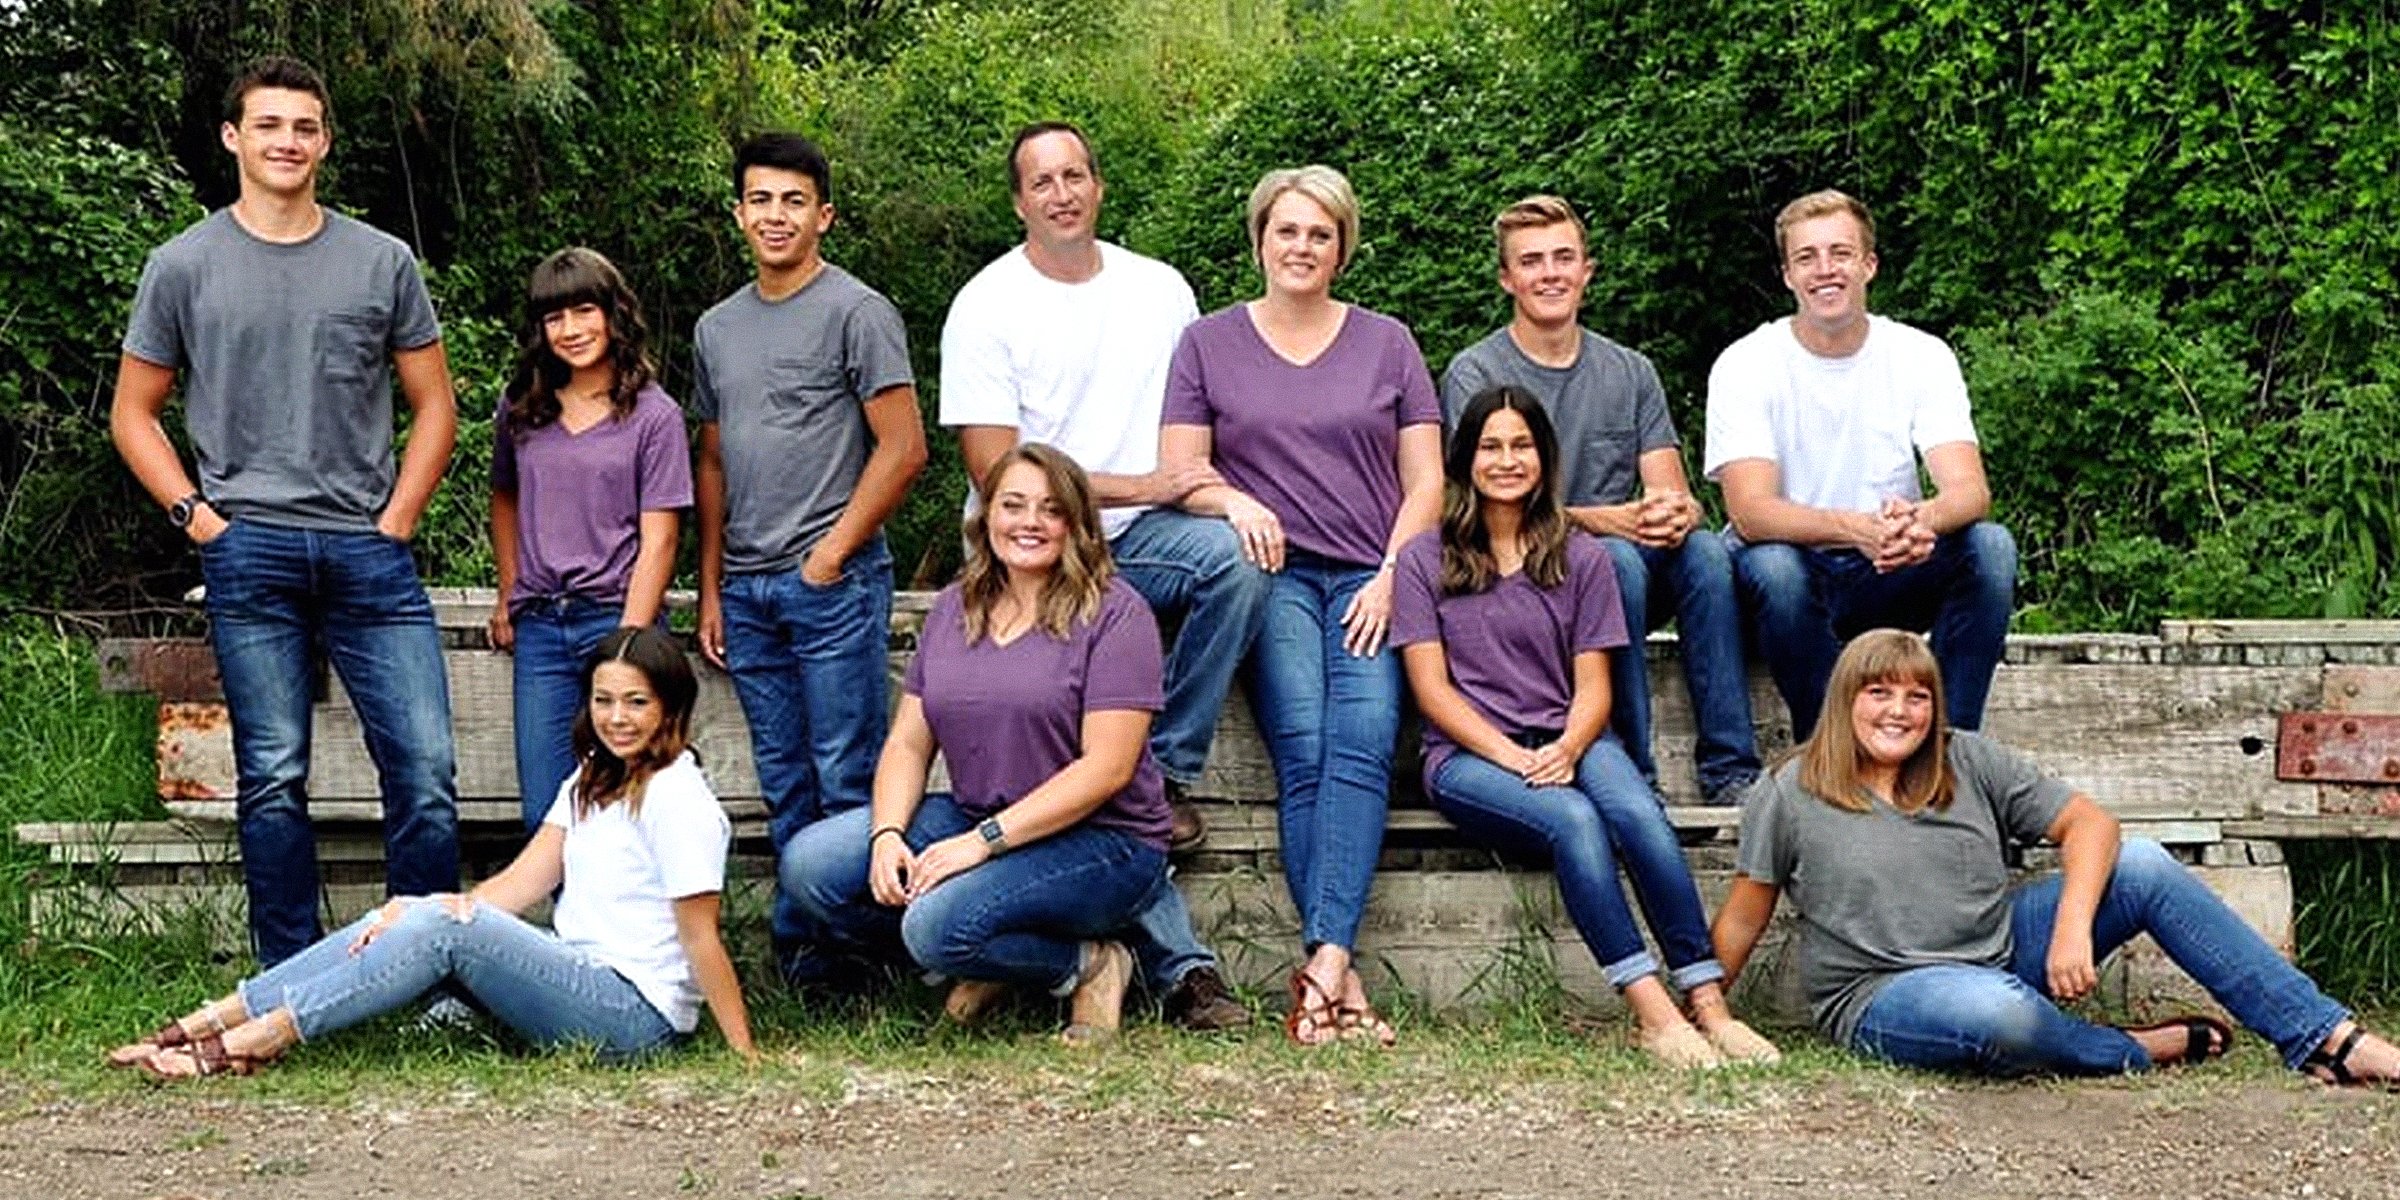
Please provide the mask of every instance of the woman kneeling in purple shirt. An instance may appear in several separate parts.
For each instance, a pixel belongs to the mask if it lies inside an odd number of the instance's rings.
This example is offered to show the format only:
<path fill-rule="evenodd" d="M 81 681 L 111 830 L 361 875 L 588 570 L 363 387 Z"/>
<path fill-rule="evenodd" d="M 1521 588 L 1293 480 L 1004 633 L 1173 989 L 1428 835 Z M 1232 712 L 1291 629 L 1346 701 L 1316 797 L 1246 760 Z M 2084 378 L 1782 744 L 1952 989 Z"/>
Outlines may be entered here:
<path fill-rule="evenodd" d="M 1137 592 L 1116 577 L 1085 475 L 1070 458 L 1042 444 L 1021 444 L 996 463 L 978 490 L 989 501 L 967 521 L 968 558 L 960 579 L 934 600 L 876 771 L 872 805 L 820 820 L 790 841 L 780 860 L 781 885 L 839 941 L 870 951 L 900 940 L 916 964 L 957 980 L 945 1009 L 953 1019 L 970 1024 L 1014 985 L 1072 998 L 1069 1043 L 1103 1040 L 1117 1028 L 1133 957 L 1105 935 L 1127 926 L 1163 875 L 1170 820 L 1161 771 L 1148 750 L 1148 726 L 1163 702 L 1163 660 L 1154 618 Z M 928 795 L 924 787 L 937 749 L 945 756 L 953 791 Z"/>
<path fill-rule="evenodd" d="M 1267 612 L 1250 662 L 1253 709 L 1278 777 L 1281 860 L 1301 920 L 1306 962 L 1293 975 L 1289 1037 L 1306 1046 L 1354 1036 L 1390 1045 L 1395 1033 L 1372 1009 L 1351 959 L 1382 842 L 1402 686 L 1398 662 L 1384 641 L 1391 615 L 1393 557 L 1412 535 L 1433 527 L 1440 504 L 1440 402 L 1413 336 L 1399 321 L 1332 299 L 1329 288 L 1356 249 L 1359 209 L 1347 181 L 1330 167 L 1310 166 L 1267 173 L 1251 194 L 1248 223 L 1266 295 L 1188 325 L 1171 363 L 1159 457 L 1165 466 L 1214 467 L 1223 483 L 1197 488 L 1181 502 L 1188 511 L 1228 518 L 1249 560 L 1274 574 Z"/>
<path fill-rule="evenodd" d="M 1612 567 L 1596 539 L 1570 529 L 1555 496 L 1556 435 L 1540 403 L 1520 388 L 1487 389 L 1467 404 L 1448 448 L 1443 526 L 1410 542 L 1399 557 L 1392 634 L 1426 723 L 1425 783 L 1439 810 L 1470 839 L 1553 863 L 1565 907 L 1612 985 L 1619 989 L 1640 1023 L 1642 1047 L 1664 1064 L 1689 1068 L 1778 1060 L 1776 1048 L 1730 1013 L 1697 888 L 1665 812 L 1608 727 L 1610 704 L 1608 652 L 1641 653 L 1628 639 Z M 1690 1004 L 1697 1030 L 1662 985 L 1616 877 L 1620 856 L 1631 874 L 1673 980 Z"/>

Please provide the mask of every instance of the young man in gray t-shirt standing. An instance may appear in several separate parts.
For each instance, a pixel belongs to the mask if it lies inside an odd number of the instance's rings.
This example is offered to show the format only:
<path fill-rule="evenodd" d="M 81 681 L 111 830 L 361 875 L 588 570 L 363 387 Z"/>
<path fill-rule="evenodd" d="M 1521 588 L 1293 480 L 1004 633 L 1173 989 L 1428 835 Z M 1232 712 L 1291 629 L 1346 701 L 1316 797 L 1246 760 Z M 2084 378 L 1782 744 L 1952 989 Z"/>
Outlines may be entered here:
<path fill-rule="evenodd" d="M 1611 656 L 1612 728 L 1647 782 L 1656 787 L 1657 771 L 1651 749 L 1651 701 L 1641 635 L 1674 619 L 1697 726 L 1696 767 L 1701 796 L 1709 804 L 1729 804 L 1759 773 L 1731 557 L 1719 535 L 1701 526 L 1702 510 L 1690 494 L 1676 432 L 1657 373 L 1646 357 L 1579 325 L 1583 296 L 1594 269 L 1580 218 L 1564 199 L 1539 194 L 1508 206 L 1495 221 L 1500 284 L 1513 300 L 1513 321 L 1457 355 L 1445 372 L 1441 394 L 1449 426 L 1477 393 L 1506 384 L 1531 392 L 1550 414 L 1559 437 L 1558 494 L 1574 524 L 1600 537 L 1614 564 L 1632 645 Z"/>
<path fill-rule="evenodd" d="M 901 317 L 890 301 L 820 255 L 820 240 L 834 222 L 828 163 L 814 143 L 792 134 L 764 134 L 738 147 L 733 168 L 735 217 L 752 251 L 757 278 L 709 310 L 697 322 L 691 412 L 700 425 L 696 496 L 700 549 L 700 646 L 706 658 L 729 671 L 749 725 L 755 765 L 778 855 L 793 835 L 820 817 L 867 803 L 888 720 L 887 653 L 894 575 L 881 530 L 927 459 L 926 446 Z M 795 983 L 825 982 L 830 971 L 806 913 L 779 888 L 771 920 L 779 965 Z"/>
<path fill-rule="evenodd" d="M 354 706 L 379 774 L 385 817 L 387 891 L 398 896 L 454 891 L 459 887 L 453 743 L 446 675 L 432 610 L 406 543 L 440 481 L 455 439 L 455 406 L 435 313 L 407 245 L 317 204 L 314 181 L 331 139 L 325 85 L 305 64 L 271 57 L 250 65 L 229 89 L 221 141 L 239 164 L 239 197 L 150 254 L 135 297 L 111 410 L 112 438 L 134 475 L 200 549 L 211 637 L 233 729 L 240 841 L 254 948 L 262 967 L 292 956 L 320 937 L 315 841 L 307 813 L 311 646 L 320 639 Z M 196 487 L 160 421 L 179 374 L 200 480 Z M 390 383 L 396 374 L 413 419 L 409 444 L 395 471 Z"/>

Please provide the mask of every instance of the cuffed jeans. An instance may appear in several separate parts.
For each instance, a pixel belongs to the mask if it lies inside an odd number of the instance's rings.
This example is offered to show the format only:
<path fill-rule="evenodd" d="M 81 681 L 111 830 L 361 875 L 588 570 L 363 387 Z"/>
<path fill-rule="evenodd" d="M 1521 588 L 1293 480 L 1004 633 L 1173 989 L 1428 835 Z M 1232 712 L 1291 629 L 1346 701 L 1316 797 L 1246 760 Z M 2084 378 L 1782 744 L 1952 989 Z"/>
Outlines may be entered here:
<path fill-rule="evenodd" d="M 868 804 L 877 756 L 888 730 L 888 648 L 894 574 L 889 554 L 880 536 L 851 555 L 837 581 L 821 589 L 804 581 L 797 570 L 727 576 L 722 589 L 727 666 L 751 733 L 754 764 L 768 812 L 769 839 L 779 854 L 802 829 L 827 816 Z M 806 952 L 816 936 L 805 912 L 779 889 L 771 915 L 771 934 L 783 969 L 804 978 L 814 969 Z"/>
<path fill-rule="evenodd" d="M 2013 603 L 2018 554 L 2012 534 L 1999 524 L 1984 521 L 1940 537 L 1929 560 L 1890 573 L 1878 573 L 1866 557 L 1854 549 L 1809 547 L 1786 543 L 1734 544 L 1734 559 L 1745 605 L 1753 616 L 1755 638 L 1790 712 L 1796 740 L 1806 740 L 1818 719 L 1832 668 L 1845 642 L 1865 630 L 1888 626 L 1928 633 L 1940 668 L 1950 725 L 1963 729 L 1979 729 L 1994 670 L 2001 660 Z"/>
<path fill-rule="evenodd" d="M 1694 528 L 1678 547 L 1646 547 L 1614 536 L 1601 539 L 1611 558 L 1632 644 L 1611 656 L 1612 728 L 1645 784 L 1656 790 L 1657 772 L 1652 750 L 1652 706 L 1643 636 L 1672 620 L 1677 624 L 1679 653 L 1695 716 L 1697 781 L 1703 797 L 1713 800 L 1756 779 L 1761 771 L 1753 725 L 1741 619 L 1730 550 L 1717 532 Z"/>
<path fill-rule="evenodd" d="M 1660 804 L 1611 733 L 1594 744 L 1579 761 L 1573 786 L 1532 786 L 1514 772 L 1460 749 L 1439 768 L 1429 788 L 1437 809 L 1470 839 L 1506 854 L 1552 863 L 1564 906 L 1611 985 L 1620 990 L 1657 972 L 1660 963 L 1646 948 L 1618 880 L 1618 860 L 1622 858 L 1677 989 L 1686 990 L 1725 978 L 1714 954 L 1705 911 L 1675 831 Z"/>
<path fill-rule="evenodd" d="M 2094 1075 L 2147 1069 L 2151 1061 L 2136 1040 L 2119 1030 L 2084 1022 L 2061 1011 L 2047 996 L 2047 961 L 2063 880 L 2056 875 L 2018 888 L 2011 897 L 2013 952 L 2008 970 L 1960 964 L 1913 968 L 1884 983 L 1869 1003 L 1849 1042 L 1854 1051 L 1909 1066 L 2000 1074 L 2043 1073 Z M 2295 1069 L 2351 1014 L 2324 994 L 2156 842 L 2126 840 L 2094 918 L 2092 936 L 2095 962 L 2138 934 L 2149 933 L 2174 962 L 2247 1027 L 2274 1044 L 2286 1065 Z"/>
<path fill-rule="evenodd" d="M 901 909 L 876 902 L 870 889 L 872 812 L 862 808 L 831 816 L 796 835 L 779 859 L 779 881 L 831 941 L 868 954 L 887 950 L 897 939 L 918 966 L 954 979 L 1007 983 L 1067 995 L 1081 977 L 1083 943 L 1106 938 L 1133 921 L 1137 906 L 1151 899 L 1165 872 L 1165 852 L 1123 832 L 1082 822 L 947 878 Z M 945 793 L 925 795 L 902 837 L 915 853 L 978 824 Z"/>
<path fill-rule="evenodd" d="M 1343 646 L 1342 612 L 1377 572 L 1292 548 L 1273 581 L 1267 615 L 1250 662 L 1253 710 L 1278 779 L 1280 855 L 1288 888 L 1300 915 L 1305 950 L 1325 944 L 1354 948 L 1377 865 L 1388 807 L 1390 771 L 1401 703 L 1402 679 L 1398 656 L 1387 643 L 1373 657 L 1354 657 Z"/>
<path fill-rule="evenodd" d="M 1200 779 L 1226 697 L 1263 621 L 1272 576 L 1243 559 L 1238 538 L 1227 521 L 1155 507 L 1140 516 L 1111 542 L 1118 573 L 1137 591 L 1161 619 L 1180 617 L 1180 628 L 1165 658 L 1165 701 L 1151 732 L 1151 749 L 1165 776 L 1183 786 Z"/>
<path fill-rule="evenodd" d="M 398 896 L 457 890 L 459 877 L 454 746 L 446 671 L 432 608 L 406 545 L 379 533 L 302 530 L 237 519 L 201 549 L 210 633 L 232 726 L 237 779 L 236 808 L 253 947 L 259 962 L 271 966 L 307 948 L 320 933 L 318 861 L 305 795 L 311 744 L 311 651 L 319 639 L 358 717 L 378 777 L 383 807 L 387 889 Z"/>
<path fill-rule="evenodd" d="M 288 1007 L 301 1038 L 311 1040 L 403 1007 L 444 982 L 455 982 L 479 1006 L 535 1045 L 591 1044 L 610 1057 L 626 1057 L 665 1046 L 677 1036 L 670 1024 L 623 975 L 561 942 L 557 937 L 487 903 L 475 902 L 470 921 L 458 921 L 441 902 L 422 899 L 407 905 L 386 929 L 355 955 L 349 948 L 380 913 L 373 911 L 237 987 L 244 1007 L 254 1018 Z"/>
<path fill-rule="evenodd" d="M 572 738 L 573 725 L 586 700 L 583 691 L 583 668 L 601 641 L 621 626 L 622 605 L 571 597 L 529 599 L 513 607 L 510 615 L 515 637 L 512 653 L 514 737 L 522 816 L 528 836 L 538 831 L 561 787 L 575 767 Z"/>

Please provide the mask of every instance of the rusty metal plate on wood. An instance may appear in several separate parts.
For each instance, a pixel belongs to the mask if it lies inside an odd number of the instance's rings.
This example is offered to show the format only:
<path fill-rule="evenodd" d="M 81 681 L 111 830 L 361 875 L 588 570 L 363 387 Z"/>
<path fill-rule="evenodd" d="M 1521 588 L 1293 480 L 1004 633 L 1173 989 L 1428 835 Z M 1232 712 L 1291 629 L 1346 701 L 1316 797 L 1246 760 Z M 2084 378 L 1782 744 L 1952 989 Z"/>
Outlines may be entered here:
<path fill-rule="evenodd" d="M 2303 782 L 2400 785 L 2400 716 L 2345 713 L 2305 712 L 2282 714 L 2278 727 L 2277 777 L 2282 780 Z"/>
<path fill-rule="evenodd" d="M 205 640 L 193 638 L 111 638 L 100 641 L 97 656 L 101 689 L 113 692 L 149 692 L 170 703 L 218 701 L 224 697 L 213 653 Z"/>

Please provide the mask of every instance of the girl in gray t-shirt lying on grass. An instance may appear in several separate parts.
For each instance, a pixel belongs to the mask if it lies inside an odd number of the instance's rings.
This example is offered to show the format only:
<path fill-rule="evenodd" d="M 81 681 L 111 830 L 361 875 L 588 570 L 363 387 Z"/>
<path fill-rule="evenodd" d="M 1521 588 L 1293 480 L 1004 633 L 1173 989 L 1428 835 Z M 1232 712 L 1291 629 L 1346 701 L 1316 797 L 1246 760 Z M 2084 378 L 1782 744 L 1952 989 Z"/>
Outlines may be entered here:
<path fill-rule="evenodd" d="M 1779 898 L 1788 893 L 1799 910 L 1801 971 L 1822 1032 L 1855 1052 L 1914 1067 L 1993 1073 L 2111 1074 L 2215 1058 L 2231 1046 L 2231 1028 L 2206 1015 L 2123 1029 L 2087 1023 L 2058 1008 L 2093 991 L 2101 958 L 2143 932 L 2242 1023 L 2272 1042 L 2288 1065 L 2336 1083 L 2392 1086 L 2400 1076 L 2400 1049 L 2362 1028 L 2154 841 L 2121 841 L 2118 822 L 2090 799 L 1999 744 L 1946 728 L 1938 665 L 1921 637 L 1884 628 L 1854 639 L 1837 661 L 1815 734 L 1750 794 L 1744 814 L 1737 877 L 1711 932 L 1729 982 L 1749 957 Z M 2012 887 L 2004 847 L 2039 840 L 2058 845 L 2061 873 Z"/>

